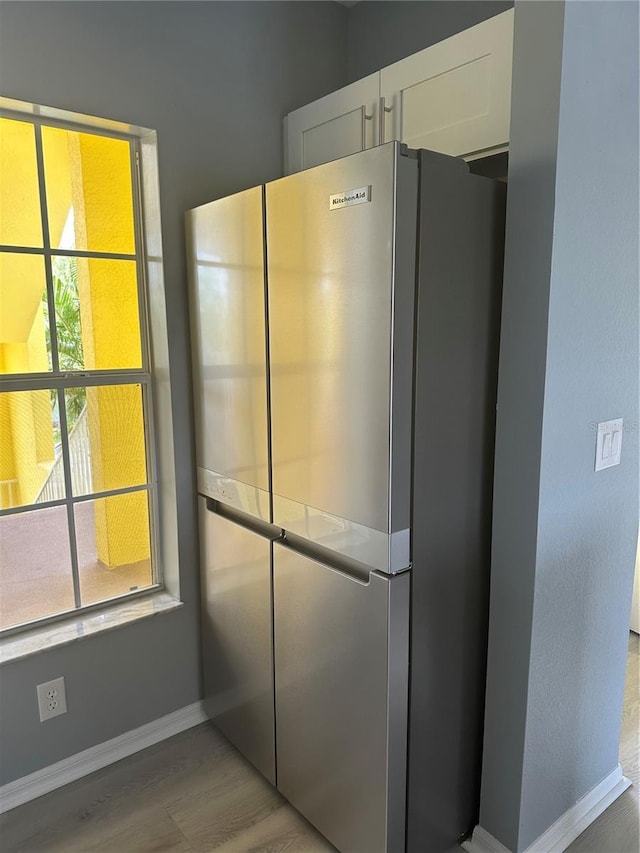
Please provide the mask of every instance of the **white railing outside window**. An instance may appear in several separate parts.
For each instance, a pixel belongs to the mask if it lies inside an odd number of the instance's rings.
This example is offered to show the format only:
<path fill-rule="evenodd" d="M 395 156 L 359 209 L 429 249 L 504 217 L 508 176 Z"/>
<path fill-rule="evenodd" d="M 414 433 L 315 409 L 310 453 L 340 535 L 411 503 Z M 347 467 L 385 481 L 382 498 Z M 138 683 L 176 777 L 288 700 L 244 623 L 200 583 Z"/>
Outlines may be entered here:
<path fill-rule="evenodd" d="M 87 418 L 87 408 L 85 405 L 75 425 L 69 435 L 69 449 L 72 477 L 80 493 L 87 494 L 92 493 L 91 452 Z M 56 458 L 48 477 L 34 503 L 45 503 L 62 499 L 65 495 L 65 480 L 62 454 L 60 445 L 56 445 Z"/>

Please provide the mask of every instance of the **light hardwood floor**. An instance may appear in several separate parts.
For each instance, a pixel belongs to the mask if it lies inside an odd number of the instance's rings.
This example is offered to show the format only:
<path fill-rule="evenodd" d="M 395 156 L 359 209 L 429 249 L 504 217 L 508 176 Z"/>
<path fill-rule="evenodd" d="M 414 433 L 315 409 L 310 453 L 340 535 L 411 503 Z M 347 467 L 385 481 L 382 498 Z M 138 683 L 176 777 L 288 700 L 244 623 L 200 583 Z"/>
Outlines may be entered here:
<path fill-rule="evenodd" d="M 63 853 L 97 851 L 101 853 L 150 853 L 154 851 L 243 853 L 336 853 L 333 849 L 211 726 L 206 723 L 14 810 L 0 817 L 0 850 L 4 853 Z M 621 748 L 621 762 L 633 785 L 569 847 L 569 853 L 638 853 L 640 849 L 639 772 L 639 699 L 640 637 L 631 634 Z"/>
<path fill-rule="evenodd" d="M 273 853 L 335 853 L 334 848 L 284 800 L 276 790 L 209 724 L 203 724 L 0 816 L 0 852 L 15 853 L 147 853 L 154 851 L 237 853 L 248 851 L 269 851 Z"/>

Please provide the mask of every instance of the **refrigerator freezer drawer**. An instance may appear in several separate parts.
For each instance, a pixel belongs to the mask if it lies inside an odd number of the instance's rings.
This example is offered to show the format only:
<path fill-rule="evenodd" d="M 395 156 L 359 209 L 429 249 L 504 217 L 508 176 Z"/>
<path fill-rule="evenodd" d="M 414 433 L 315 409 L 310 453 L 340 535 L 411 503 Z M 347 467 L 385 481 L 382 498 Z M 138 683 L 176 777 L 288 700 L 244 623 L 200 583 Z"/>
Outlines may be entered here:
<path fill-rule="evenodd" d="M 229 739 L 271 783 L 275 784 L 274 703 L 273 686 L 271 560 L 272 544 L 270 540 L 208 510 L 205 498 L 199 497 L 201 548 L 203 668 L 205 709 L 212 720 Z"/>
<path fill-rule="evenodd" d="M 407 716 L 409 573 L 390 578 L 371 573 L 368 584 L 276 543 L 274 547 L 274 608 L 278 789 L 343 853 L 393 853 L 404 850 Z"/>

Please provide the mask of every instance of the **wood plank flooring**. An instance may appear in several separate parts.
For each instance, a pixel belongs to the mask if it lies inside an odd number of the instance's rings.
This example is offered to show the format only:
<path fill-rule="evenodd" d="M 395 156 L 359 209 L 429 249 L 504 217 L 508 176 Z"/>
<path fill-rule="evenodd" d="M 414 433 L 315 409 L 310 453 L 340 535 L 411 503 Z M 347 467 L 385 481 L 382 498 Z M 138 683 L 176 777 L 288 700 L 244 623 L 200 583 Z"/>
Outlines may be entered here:
<path fill-rule="evenodd" d="M 278 792 L 209 724 L 203 724 L 0 816 L 0 850 L 5 853 L 144 853 L 154 851 L 238 853 L 246 851 L 268 851 L 274 853 L 335 853 L 334 848 L 284 800 Z"/>
<path fill-rule="evenodd" d="M 244 853 L 335 853 L 335 849 L 274 790 L 211 725 L 204 724 L 0 816 L 0 850 L 5 853 L 151 853 L 156 851 Z M 625 772 L 635 784 L 570 846 L 567 853 L 640 853 L 639 768 L 639 701 L 640 637 L 631 634 L 620 759 Z"/>

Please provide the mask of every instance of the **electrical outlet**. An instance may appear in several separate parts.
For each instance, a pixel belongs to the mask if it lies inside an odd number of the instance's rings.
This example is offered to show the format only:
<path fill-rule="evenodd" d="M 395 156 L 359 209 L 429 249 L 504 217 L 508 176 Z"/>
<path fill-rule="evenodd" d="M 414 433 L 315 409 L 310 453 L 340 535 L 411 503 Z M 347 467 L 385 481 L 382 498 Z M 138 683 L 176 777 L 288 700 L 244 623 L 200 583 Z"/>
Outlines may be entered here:
<path fill-rule="evenodd" d="M 51 718 L 67 712 L 66 693 L 65 688 L 64 677 L 60 677 L 36 686 L 39 712 L 41 722 L 45 721 Z"/>

